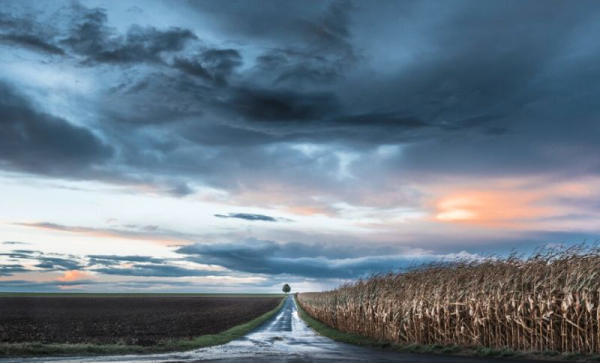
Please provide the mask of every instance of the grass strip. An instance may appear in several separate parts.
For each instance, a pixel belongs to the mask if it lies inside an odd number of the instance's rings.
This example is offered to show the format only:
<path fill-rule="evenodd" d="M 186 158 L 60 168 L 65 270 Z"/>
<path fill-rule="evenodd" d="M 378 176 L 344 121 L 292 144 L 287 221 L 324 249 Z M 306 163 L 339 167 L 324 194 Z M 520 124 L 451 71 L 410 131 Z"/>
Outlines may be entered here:
<path fill-rule="evenodd" d="M 220 333 L 204 335 L 191 339 L 175 339 L 162 341 L 156 345 L 149 346 L 118 344 L 53 344 L 31 343 L 0 343 L 0 357 L 51 356 L 78 356 L 101 355 L 134 354 L 146 354 L 184 351 L 224 344 L 245 335 L 277 314 L 285 302 L 285 297 L 276 308 L 246 323 L 238 325 Z"/>
<path fill-rule="evenodd" d="M 301 306 L 296 299 L 296 301 L 299 317 L 312 329 L 319 334 L 338 342 L 372 348 L 379 348 L 399 352 L 408 353 L 440 354 L 466 356 L 520 359 L 532 359 L 550 361 L 591 362 L 596 362 L 600 361 L 600 355 L 594 355 L 578 353 L 563 353 L 551 351 L 537 352 L 518 352 L 508 349 L 499 349 L 479 347 L 461 347 L 454 345 L 450 346 L 438 345 L 425 345 L 415 344 L 403 345 L 391 342 L 376 340 L 357 334 L 343 332 L 324 324 L 310 316 Z"/>

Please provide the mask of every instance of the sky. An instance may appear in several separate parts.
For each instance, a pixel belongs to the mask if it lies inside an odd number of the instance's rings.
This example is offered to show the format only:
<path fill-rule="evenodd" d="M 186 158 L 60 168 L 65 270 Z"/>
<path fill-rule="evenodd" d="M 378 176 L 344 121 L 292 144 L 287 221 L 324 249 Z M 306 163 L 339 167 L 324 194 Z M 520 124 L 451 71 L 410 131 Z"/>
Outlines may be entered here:
<path fill-rule="evenodd" d="M 279 292 L 285 282 L 295 291 L 318 291 L 376 273 L 394 271 L 432 261 L 479 258 L 516 252 L 526 254 L 541 246 L 597 241 L 600 233 L 600 1 L 276 1 L 157 1 L 44 1 L 0 0 L 0 291 L 169 292 Z"/>

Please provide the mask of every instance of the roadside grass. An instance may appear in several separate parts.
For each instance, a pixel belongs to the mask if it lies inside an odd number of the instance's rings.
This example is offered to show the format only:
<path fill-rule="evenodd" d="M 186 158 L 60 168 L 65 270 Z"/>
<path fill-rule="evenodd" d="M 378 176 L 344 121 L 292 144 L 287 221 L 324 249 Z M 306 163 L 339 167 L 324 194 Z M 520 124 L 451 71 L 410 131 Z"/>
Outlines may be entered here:
<path fill-rule="evenodd" d="M 275 315 L 281 308 L 286 300 L 283 297 L 278 306 L 272 310 L 246 323 L 231 328 L 218 334 L 212 334 L 196 337 L 192 339 L 181 339 L 165 340 L 155 345 L 148 346 L 119 344 L 59 344 L 25 343 L 0 343 L 0 357 L 53 356 L 73 356 L 96 355 L 141 354 L 163 353 L 190 350 L 224 344 L 245 335 L 253 330 Z M 279 296 L 283 294 L 275 294 Z"/>
<path fill-rule="evenodd" d="M 539 352 L 535 351 L 519 352 L 508 349 L 498 349 L 479 347 L 461 347 L 454 345 L 449 346 L 439 345 L 421 345 L 415 344 L 403 345 L 391 342 L 375 340 L 360 335 L 349 333 L 345 333 L 324 324 L 307 314 L 296 300 L 299 316 L 308 326 L 319 334 L 336 341 L 343 343 L 373 348 L 377 348 L 399 352 L 408 353 L 435 354 L 499 358 L 522 359 L 530 359 L 551 361 L 595 362 L 600 361 L 600 355 L 589 355 L 578 353 L 562 353 L 554 351 L 547 351 Z"/>

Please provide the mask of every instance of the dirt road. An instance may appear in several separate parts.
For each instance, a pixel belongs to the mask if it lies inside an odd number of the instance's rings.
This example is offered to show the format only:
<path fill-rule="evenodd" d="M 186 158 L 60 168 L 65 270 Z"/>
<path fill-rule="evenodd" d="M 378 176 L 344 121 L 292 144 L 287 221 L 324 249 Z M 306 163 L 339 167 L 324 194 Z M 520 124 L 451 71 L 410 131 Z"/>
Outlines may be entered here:
<path fill-rule="evenodd" d="M 421 355 L 391 352 L 354 346 L 335 342 L 319 335 L 314 332 L 299 318 L 295 302 L 292 297 L 288 297 L 281 310 L 275 317 L 247 335 L 224 345 L 200 349 L 188 352 L 141 356 L 82 357 L 78 358 L 52 358 L 0 360 L 2 362 L 96 362 L 187 362 L 209 361 L 224 362 L 332 362 L 336 361 L 365 362 L 420 362 L 424 363 L 437 362 L 468 362 L 472 363 L 495 362 L 509 362 L 505 360 L 443 356 L 437 355 Z"/>

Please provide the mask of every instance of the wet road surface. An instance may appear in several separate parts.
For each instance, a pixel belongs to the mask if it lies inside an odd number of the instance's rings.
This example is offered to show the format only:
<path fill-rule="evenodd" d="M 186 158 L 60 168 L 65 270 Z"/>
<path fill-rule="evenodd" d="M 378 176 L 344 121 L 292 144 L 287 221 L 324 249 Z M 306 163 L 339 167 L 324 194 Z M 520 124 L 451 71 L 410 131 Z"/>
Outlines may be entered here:
<path fill-rule="evenodd" d="M 354 346 L 336 342 L 319 335 L 309 328 L 299 317 L 294 299 L 290 296 L 286 300 L 280 312 L 274 317 L 247 335 L 223 345 L 183 352 L 163 354 L 138 356 L 134 355 L 122 356 L 67 358 L 49 358 L 2 360 L 0 362 L 95 362 L 232 362 L 338 362 L 342 361 L 359 362 L 413 362 L 417 363 L 448 362 L 458 363 L 509 362 L 504 360 L 450 356 L 399 353 Z"/>

